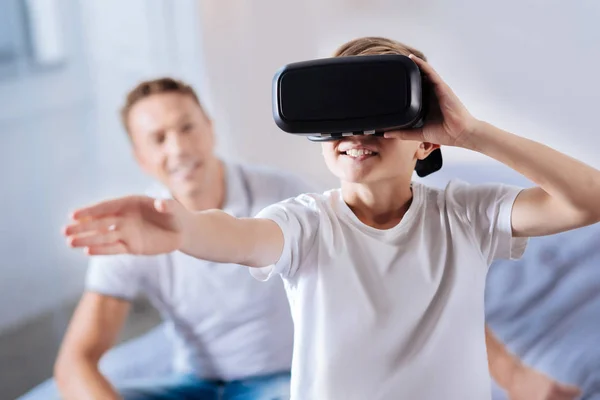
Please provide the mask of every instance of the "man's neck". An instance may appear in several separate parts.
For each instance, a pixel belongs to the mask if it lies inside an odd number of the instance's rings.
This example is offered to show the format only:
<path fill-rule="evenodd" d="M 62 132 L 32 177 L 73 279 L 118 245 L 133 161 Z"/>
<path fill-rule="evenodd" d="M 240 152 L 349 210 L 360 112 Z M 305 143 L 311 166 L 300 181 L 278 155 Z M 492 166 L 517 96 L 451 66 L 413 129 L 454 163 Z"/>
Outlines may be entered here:
<path fill-rule="evenodd" d="M 202 188 L 196 192 L 189 193 L 183 196 L 177 196 L 178 201 L 188 210 L 197 211 L 202 211 L 212 209 L 223 209 L 226 196 L 226 189 L 225 168 L 222 161 L 217 160 L 212 168 L 207 174 L 208 178 Z"/>
<path fill-rule="evenodd" d="M 342 183 L 342 190 L 343 199 L 356 216 L 365 224 L 378 229 L 388 229 L 398 224 L 409 208 L 413 197 L 410 179 L 399 179 L 392 181 L 383 181 L 371 184 Z"/>

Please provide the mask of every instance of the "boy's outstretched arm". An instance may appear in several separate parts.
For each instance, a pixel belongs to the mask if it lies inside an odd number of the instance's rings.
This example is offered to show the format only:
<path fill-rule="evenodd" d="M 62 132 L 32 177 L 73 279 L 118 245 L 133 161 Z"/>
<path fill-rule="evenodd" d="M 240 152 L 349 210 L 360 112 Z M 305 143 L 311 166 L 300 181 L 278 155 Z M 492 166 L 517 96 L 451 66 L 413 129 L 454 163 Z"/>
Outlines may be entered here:
<path fill-rule="evenodd" d="M 384 137 L 418 141 L 466 148 L 479 152 L 497 160 L 517 171 L 539 186 L 524 190 L 517 198 L 513 207 L 512 220 L 513 235 L 527 237 L 553 234 L 600 222 L 600 171 L 540 143 L 512 134 L 473 117 L 451 89 L 428 63 L 411 54 L 411 59 L 415 62 L 431 83 L 439 108 L 432 107 L 432 114 L 425 126 L 419 129 L 389 132 Z"/>
<path fill-rule="evenodd" d="M 179 250 L 200 259 L 210 260 L 215 262 L 240 264 L 252 267 L 263 267 L 275 264 L 280 258 L 284 245 L 284 238 L 280 227 L 273 220 L 256 218 L 236 218 L 220 210 L 213 210 L 194 214 L 186 223 L 186 229 L 182 245 Z"/>
<path fill-rule="evenodd" d="M 123 254 L 148 255 L 167 253 L 178 250 L 197 258 L 223 263 L 233 263 L 256 267 L 268 266 L 277 262 L 283 249 L 284 242 L 283 233 L 277 224 L 271 220 L 254 218 L 236 218 L 220 210 L 211 210 L 200 212 L 190 212 L 175 200 L 157 200 L 144 196 L 129 196 L 122 198 L 106 201 L 75 211 L 72 216 L 73 221 L 64 229 L 69 243 L 72 247 L 85 248 L 87 253 L 93 255 Z"/>

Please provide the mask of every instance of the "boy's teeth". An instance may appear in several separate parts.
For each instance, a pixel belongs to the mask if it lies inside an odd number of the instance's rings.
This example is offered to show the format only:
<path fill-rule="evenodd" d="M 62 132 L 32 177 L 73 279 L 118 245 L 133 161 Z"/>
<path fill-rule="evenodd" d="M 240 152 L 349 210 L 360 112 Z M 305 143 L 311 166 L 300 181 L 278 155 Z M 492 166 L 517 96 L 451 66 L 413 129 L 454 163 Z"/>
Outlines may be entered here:
<path fill-rule="evenodd" d="M 365 149 L 351 149 L 346 151 L 346 154 L 353 157 L 358 157 L 364 155 L 371 155 L 372 153 L 372 151 Z"/>

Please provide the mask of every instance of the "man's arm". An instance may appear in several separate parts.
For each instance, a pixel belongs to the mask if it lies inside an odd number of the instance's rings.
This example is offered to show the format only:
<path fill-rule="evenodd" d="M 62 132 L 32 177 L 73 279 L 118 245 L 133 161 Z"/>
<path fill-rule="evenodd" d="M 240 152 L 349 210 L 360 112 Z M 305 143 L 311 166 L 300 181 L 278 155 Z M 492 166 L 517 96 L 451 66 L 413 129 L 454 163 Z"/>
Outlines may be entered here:
<path fill-rule="evenodd" d="M 501 388 L 505 390 L 510 400 L 544 400 L 557 399 L 572 400 L 576 398 L 580 395 L 579 389 L 575 387 L 561 384 L 533 369 L 521 363 L 519 359 L 510 353 L 506 348 L 495 336 L 487 325 L 485 331 L 489 367 L 491 376 Z"/>
<path fill-rule="evenodd" d="M 513 235 L 527 237 L 549 235 L 589 225 L 600 221 L 600 171 L 542 144 L 510 133 L 484 122 L 478 122 L 463 147 L 482 153 L 499 161 L 520 173 L 538 185 L 537 187 L 526 189 L 518 196 L 513 207 L 512 219 Z"/>
<path fill-rule="evenodd" d="M 119 399 L 119 396 L 107 380 L 103 377 L 98 368 L 98 363 L 103 354 L 112 347 L 123 325 L 130 307 L 129 302 L 119 299 L 90 292 L 85 292 L 74 314 L 64 339 L 55 365 L 54 374 L 59 389 L 64 399 L 82 400 L 87 399 Z"/>

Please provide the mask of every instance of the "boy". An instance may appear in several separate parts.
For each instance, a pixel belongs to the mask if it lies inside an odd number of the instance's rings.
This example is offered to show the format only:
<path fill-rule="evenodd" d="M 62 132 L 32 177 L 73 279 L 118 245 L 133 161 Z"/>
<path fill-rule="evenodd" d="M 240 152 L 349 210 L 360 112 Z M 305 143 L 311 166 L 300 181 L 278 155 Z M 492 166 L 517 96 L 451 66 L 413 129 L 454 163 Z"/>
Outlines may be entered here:
<path fill-rule="evenodd" d="M 430 81 L 439 103 L 439 118 L 430 118 L 422 129 L 386 133 L 385 137 L 357 136 L 321 144 L 329 170 L 341 179 L 341 188 L 318 194 L 307 194 L 267 207 L 254 218 L 237 219 L 217 210 L 191 214 L 174 201 L 131 196 L 106 202 L 76 211 L 65 233 L 72 247 L 85 247 L 88 254 L 158 254 L 178 249 L 197 258 L 248 265 L 256 278 L 265 279 L 277 274 L 283 277 L 294 320 L 295 337 L 292 373 L 292 398 L 296 400 L 320 399 L 490 399 L 490 386 L 485 343 L 483 298 L 486 270 L 495 258 L 520 258 L 530 236 L 551 234 L 599 222 L 600 172 L 547 147 L 512 134 L 474 118 L 418 51 L 384 38 L 360 38 L 343 45 L 335 56 L 356 56 L 374 54 L 408 54 Z M 470 186 L 456 181 L 439 191 L 410 180 L 417 160 L 423 160 L 442 145 L 458 146 L 482 153 L 508 165 L 539 185 L 527 190 L 501 185 Z"/>

